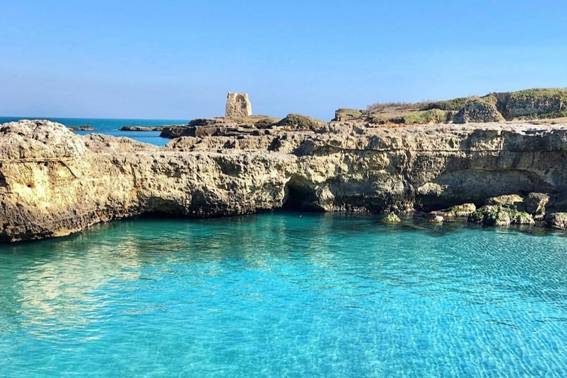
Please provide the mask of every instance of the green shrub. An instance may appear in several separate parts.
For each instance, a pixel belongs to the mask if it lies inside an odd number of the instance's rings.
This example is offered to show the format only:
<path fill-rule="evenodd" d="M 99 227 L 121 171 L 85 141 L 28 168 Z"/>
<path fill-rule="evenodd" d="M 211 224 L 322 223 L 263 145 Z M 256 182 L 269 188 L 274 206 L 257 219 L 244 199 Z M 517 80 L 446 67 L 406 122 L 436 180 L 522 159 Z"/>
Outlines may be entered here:
<path fill-rule="evenodd" d="M 397 224 L 401 223 L 401 219 L 394 213 L 390 212 L 383 217 L 383 222 L 387 224 Z"/>

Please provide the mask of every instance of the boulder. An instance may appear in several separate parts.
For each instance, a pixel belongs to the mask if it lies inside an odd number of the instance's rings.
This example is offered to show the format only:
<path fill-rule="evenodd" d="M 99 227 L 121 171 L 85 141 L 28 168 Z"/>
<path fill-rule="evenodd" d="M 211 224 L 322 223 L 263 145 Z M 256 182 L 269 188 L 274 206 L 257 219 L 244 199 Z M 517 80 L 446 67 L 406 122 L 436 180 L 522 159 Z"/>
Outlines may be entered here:
<path fill-rule="evenodd" d="M 504 117 L 499 112 L 495 105 L 484 101 L 480 99 L 472 99 L 467 102 L 453 118 L 454 123 L 462 124 L 469 123 L 492 122 L 500 122 L 504 121 Z"/>
<path fill-rule="evenodd" d="M 513 207 L 498 205 L 487 205 L 480 208 L 469 216 L 468 222 L 480 224 L 487 226 L 507 226 L 511 224 L 522 225 L 533 225 L 535 222 L 532 216 L 526 212 L 520 211 Z"/>
<path fill-rule="evenodd" d="M 555 212 L 557 213 L 552 213 L 546 216 L 545 219 L 546 225 L 551 228 L 563 230 L 567 229 L 567 213 L 565 212 Z"/>
<path fill-rule="evenodd" d="M 364 114 L 362 110 L 358 109 L 354 109 L 342 108 L 341 109 L 337 109 L 335 112 L 335 116 L 334 121 L 346 121 L 353 120 L 361 118 L 363 114 Z"/>
<path fill-rule="evenodd" d="M 315 131 L 319 130 L 324 127 L 325 123 L 321 121 L 307 116 L 296 114 L 288 114 L 287 116 L 278 122 L 275 126 L 280 127 L 285 127 L 286 129 L 298 131 Z"/>
<path fill-rule="evenodd" d="M 503 195 L 489 198 L 486 202 L 487 205 L 513 206 L 522 203 L 525 199 L 519 195 L 515 194 L 510 194 L 508 195 Z"/>
<path fill-rule="evenodd" d="M 453 206 L 446 212 L 447 216 L 454 217 L 467 217 L 476 211 L 476 207 L 475 204 L 471 203 L 465 203 L 465 204 Z"/>
<path fill-rule="evenodd" d="M 438 214 L 431 214 L 430 219 L 429 217 L 429 222 L 435 224 L 440 224 L 444 223 L 445 220 L 444 217 Z"/>
<path fill-rule="evenodd" d="M 545 214 L 545 209 L 550 199 L 549 195 L 545 193 L 532 193 L 534 192 L 528 194 L 522 203 L 519 207 L 520 211 L 521 210 L 539 217 L 543 217 Z"/>

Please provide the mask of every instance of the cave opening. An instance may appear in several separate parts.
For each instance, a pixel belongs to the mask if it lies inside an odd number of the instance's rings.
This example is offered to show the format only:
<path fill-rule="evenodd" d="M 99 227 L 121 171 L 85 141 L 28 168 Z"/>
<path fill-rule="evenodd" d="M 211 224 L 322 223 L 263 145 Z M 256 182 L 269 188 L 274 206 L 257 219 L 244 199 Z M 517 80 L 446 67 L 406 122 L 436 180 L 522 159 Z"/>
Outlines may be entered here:
<path fill-rule="evenodd" d="M 288 211 L 317 212 L 322 212 L 323 210 L 319 204 L 318 198 L 313 187 L 312 187 L 307 183 L 300 180 L 292 179 L 285 185 L 285 194 L 282 209 Z"/>

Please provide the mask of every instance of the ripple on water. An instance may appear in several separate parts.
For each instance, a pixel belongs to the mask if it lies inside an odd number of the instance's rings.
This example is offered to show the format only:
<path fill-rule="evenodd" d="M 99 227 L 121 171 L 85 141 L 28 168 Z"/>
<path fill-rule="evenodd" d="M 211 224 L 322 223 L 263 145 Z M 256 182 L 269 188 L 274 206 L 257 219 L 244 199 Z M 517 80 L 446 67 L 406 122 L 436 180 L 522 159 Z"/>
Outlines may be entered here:
<path fill-rule="evenodd" d="M 554 233 L 541 236 L 476 228 L 412 228 L 380 226 L 374 219 L 317 215 L 267 214 L 256 216 L 206 220 L 142 220 L 113 223 L 71 238 L 0 247 L 0 376 L 39 376 L 73 374 L 81 376 L 283 376 L 484 376 L 567 376 L 567 239 Z"/>

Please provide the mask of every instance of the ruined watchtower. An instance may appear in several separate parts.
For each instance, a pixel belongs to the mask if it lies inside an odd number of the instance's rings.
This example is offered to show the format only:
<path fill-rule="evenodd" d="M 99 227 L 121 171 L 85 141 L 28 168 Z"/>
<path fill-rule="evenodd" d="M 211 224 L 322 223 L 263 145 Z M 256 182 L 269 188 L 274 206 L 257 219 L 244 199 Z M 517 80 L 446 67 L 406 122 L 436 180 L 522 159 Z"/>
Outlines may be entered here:
<path fill-rule="evenodd" d="M 230 93 L 230 91 L 227 95 L 227 99 L 225 111 L 225 118 L 244 118 L 252 115 L 252 107 L 247 93 Z"/>

